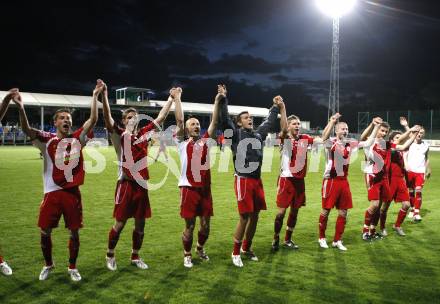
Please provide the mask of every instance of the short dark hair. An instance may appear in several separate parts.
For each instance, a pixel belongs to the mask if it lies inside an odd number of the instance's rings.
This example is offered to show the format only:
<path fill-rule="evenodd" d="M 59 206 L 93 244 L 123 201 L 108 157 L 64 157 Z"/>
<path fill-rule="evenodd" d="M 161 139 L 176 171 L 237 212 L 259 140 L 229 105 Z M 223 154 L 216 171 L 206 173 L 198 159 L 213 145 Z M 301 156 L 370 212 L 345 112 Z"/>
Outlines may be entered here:
<path fill-rule="evenodd" d="M 343 124 L 347 125 L 348 128 L 348 124 L 347 123 L 343 121 L 340 121 L 335 124 L 335 129 L 338 129 L 336 128 L 340 126 L 339 125 Z"/>
<path fill-rule="evenodd" d="M 288 122 L 292 120 L 296 120 L 300 121 L 300 118 L 298 116 L 294 115 L 291 115 L 287 117 L 287 120 Z"/>
<path fill-rule="evenodd" d="M 382 122 L 380 125 L 380 127 L 384 127 L 385 128 L 390 129 L 390 126 L 388 122 Z"/>
<path fill-rule="evenodd" d="M 65 108 L 61 108 L 56 110 L 53 116 L 53 121 L 56 121 L 59 113 L 69 113 L 67 114 L 72 115 L 72 111 L 69 109 Z"/>
<path fill-rule="evenodd" d="M 400 134 L 401 136 L 402 132 L 399 130 L 394 130 L 390 132 L 389 137 L 390 140 L 394 140 L 394 138 L 395 136 Z"/>
<path fill-rule="evenodd" d="M 241 123 L 241 115 L 245 114 L 249 114 L 249 112 L 247 111 L 244 111 L 240 112 L 240 113 L 236 115 L 235 119 L 235 123 L 238 124 L 240 121 Z"/>
<path fill-rule="evenodd" d="M 128 114 L 132 112 L 138 113 L 138 112 L 135 108 L 131 107 L 129 108 L 128 108 L 124 110 L 123 109 L 122 115 L 122 119 L 125 119 Z"/>

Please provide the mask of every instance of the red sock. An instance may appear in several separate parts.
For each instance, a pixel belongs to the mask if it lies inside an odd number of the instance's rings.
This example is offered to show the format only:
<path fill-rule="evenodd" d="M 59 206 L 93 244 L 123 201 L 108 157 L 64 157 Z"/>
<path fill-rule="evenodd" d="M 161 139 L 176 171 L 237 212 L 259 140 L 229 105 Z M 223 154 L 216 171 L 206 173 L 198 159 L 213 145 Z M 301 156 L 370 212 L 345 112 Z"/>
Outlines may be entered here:
<path fill-rule="evenodd" d="M 282 228 L 283 221 L 283 217 L 285 216 L 277 215 L 274 222 L 274 239 L 279 239 L 279 234 Z"/>
<path fill-rule="evenodd" d="M 334 240 L 335 242 L 341 240 L 342 236 L 344 232 L 346 222 L 346 218 L 342 216 L 339 215 L 337 218 L 336 223 L 335 233 Z"/>
<path fill-rule="evenodd" d="M 198 242 L 197 247 L 199 250 L 202 249 L 206 242 L 209 236 L 208 234 L 205 234 L 201 231 L 199 231 L 198 234 Z"/>
<path fill-rule="evenodd" d="M 288 229 L 286 229 L 285 238 L 285 242 L 287 242 L 291 240 L 293 231 Z"/>
<path fill-rule="evenodd" d="M 295 228 L 297 220 L 297 216 L 298 212 L 297 210 L 294 211 L 289 213 L 288 219 L 287 222 L 287 227 L 291 229 L 286 229 L 285 240 L 286 241 L 290 241 L 292 236 L 293 230 Z"/>
<path fill-rule="evenodd" d="M 414 208 L 415 196 L 414 190 L 410 190 L 410 204 L 412 208 Z"/>
<path fill-rule="evenodd" d="M 372 216 L 370 212 L 368 211 L 370 210 L 366 210 L 365 215 L 363 231 L 363 233 L 369 233 L 369 230 L 371 222 Z"/>
<path fill-rule="evenodd" d="M 376 226 L 378 225 L 380 216 L 380 209 L 376 209 L 376 210 L 372 216 L 371 219 L 371 225 Z"/>
<path fill-rule="evenodd" d="M 76 261 L 78 256 L 80 244 L 79 238 L 71 238 L 69 239 L 69 243 L 68 245 L 70 257 L 69 258 L 69 268 L 71 269 L 75 269 L 76 267 Z"/>
<path fill-rule="evenodd" d="M 380 214 L 380 229 L 383 230 L 385 229 L 387 216 L 387 211 L 382 211 L 381 209 Z"/>
<path fill-rule="evenodd" d="M 132 248 L 134 251 L 138 251 L 141 249 L 143 241 L 144 235 L 144 233 L 143 232 L 139 232 L 135 230 L 133 230 L 132 239 Z"/>
<path fill-rule="evenodd" d="M 414 209 L 417 210 L 418 210 L 417 213 L 418 214 L 422 204 L 422 193 L 420 192 L 415 192 L 414 205 Z"/>
<path fill-rule="evenodd" d="M 44 259 L 45 259 L 46 266 L 50 266 L 53 265 L 52 256 L 52 245 L 51 236 L 49 235 L 41 234 L 41 239 L 40 244 L 41 242 L 41 247 Z"/>
<path fill-rule="evenodd" d="M 251 247 L 252 243 L 252 241 L 245 239 L 243 242 L 242 247 L 244 252 L 245 251 L 249 251 Z"/>
<path fill-rule="evenodd" d="M 325 238 L 325 233 L 327 225 L 328 216 L 324 216 L 323 214 L 320 214 L 319 221 L 319 237 L 321 238 Z"/>
<path fill-rule="evenodd" d="M 290 211 L 287 222 L 287 226 L 293 229 L 296 225 L 297 221 L 298 210 L 291 212 Z"/>
<path fill-rule="evenodd" d="M 406 216 L 407 212 L 407 210 L 400 209 L 400 211 L 399 211 L 395 225 L 395 227 L 401 227 L 401 225 L 403 222 Z"/>
<path fill-rule="evenodd" d="M 4 262 L 3 258 L 4 257 L 0 256 L 0 264 Z"/>
<path fill-rule="evenodd" d="M 242 243 L 241 241 L 234 241 L 233 254 L 234 255 L 240 255 L 240 250 Z"/>
<path fill-rule="evenodd" d="M 112 250 L 115 249 L 116 246 L 119 239 L 120 233 L 121 232 L 118 232 L 112 227 L 109 233 L 108 242 L 108 249 Z M 112 253 L 107 253 L 108 258 L 109 257 L 113 257 L 114 255 L 113 251 Z"/>
<path fill-rule="evenodd" d="M 193 243 L 193 239 L 192 237 L 188 238 L 183 234 L 182 237 L 183 249 L 184 247 L 185 254 L 191 253 L 192 243 Z"/>

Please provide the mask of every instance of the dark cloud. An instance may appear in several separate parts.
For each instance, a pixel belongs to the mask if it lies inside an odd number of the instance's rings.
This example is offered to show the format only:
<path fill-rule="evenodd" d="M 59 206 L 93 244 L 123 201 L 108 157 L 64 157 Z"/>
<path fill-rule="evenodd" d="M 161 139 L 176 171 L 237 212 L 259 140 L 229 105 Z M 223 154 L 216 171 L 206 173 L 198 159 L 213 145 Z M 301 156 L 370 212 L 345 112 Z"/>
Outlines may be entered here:
<path fill-rule="evenodd" d="M 290 79 L 289 78 L 283 75 L 277 74 L 278 75 L 273 75 L 269 78 L 271 79 L 278 82 L 286 82 Z"/>
<path fill-rule="evenodd" d="M 247 50 L 246 51 L 257 47 L 261 45 L 260 44 L 257 40 L 254 39 L 252 40 L 247 41 L 244 47 L 243 46 L 243 50 Z"/>
<path fill-rule="evenodd" d="M 236 55 L 232 55 L 224 54 L 219 60 L 214 63 L 214 66 L 220 71 L 222 70 L 233 73 L 248 73 L 252 72 L 257 73 L 269 73 L 278 72 L 283 69 L 288 68 L 289 66 L 277 63 L 271 63 L 261 58 L 257 58 L 250 55 L 241 55 L 243 54 Z"/>

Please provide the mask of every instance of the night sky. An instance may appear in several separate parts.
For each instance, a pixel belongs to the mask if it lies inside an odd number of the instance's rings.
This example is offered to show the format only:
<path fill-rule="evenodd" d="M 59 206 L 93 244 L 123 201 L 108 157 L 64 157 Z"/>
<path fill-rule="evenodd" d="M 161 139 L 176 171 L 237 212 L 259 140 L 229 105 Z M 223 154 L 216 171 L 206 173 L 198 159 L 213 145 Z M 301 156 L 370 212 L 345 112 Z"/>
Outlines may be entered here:
<path fill-rule="evenodd" d="M 331 47 L 331 19 L 319 12 L 313 0 L 221 1 L 130 1 L 60 1 L 52 3 L 11 1 L 3 2 L 0 23 L 2 42 L 0 90 L 18 86 L 23 91 L 72 94 L 90 94 L 96 77 L 104 79 L 112 89 L 127 86 L 150 88 L 156 92 L 156 98 L 166 98 L 165 93 L 172 84 L 184 87 L 183 101 L 212 103 L 218 82 L 225 83 L 229 88 L 231 104 L 269 107 L 274 94 L 281 94 L 285 99 L 289 113 L 295 113 L 316 124 L 326 118 L 327 110 Z M 341 19 L 340 82 L 341 112 L 346 115 L 365 110 L 440 109 L 440 1 L 400 0 L 376 1 L 359 1 L 355 11 Z"/>

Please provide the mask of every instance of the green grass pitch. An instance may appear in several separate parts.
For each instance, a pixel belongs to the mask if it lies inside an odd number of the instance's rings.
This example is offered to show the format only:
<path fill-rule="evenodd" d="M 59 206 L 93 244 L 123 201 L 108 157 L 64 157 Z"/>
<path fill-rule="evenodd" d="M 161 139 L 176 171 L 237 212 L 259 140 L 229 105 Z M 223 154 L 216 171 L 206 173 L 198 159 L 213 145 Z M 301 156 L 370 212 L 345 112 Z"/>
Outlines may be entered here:
<path fill-rule="evenodd" d="M 365 187 L 359 161 L 351 165 L 350 181 L 355 209 L 350 210 L 344 240 L 349 251 L 341 252 L 334 249 L 320 250 L 317 243 L 318 231 L 317 223 L 321 206 L 322 161 L 320 171 L 308 173 L 306 182 L 307 206 L 301 209 L 294 237 L 300 248 L 297 252 L 281 248 L 277 254 L 270 253 L 274 216 L 276 212 L 275 198 L 279 159 L 276 150 L 271 172 L 263 174 L 268 210 L 261 213 L 260 220 L 254 242 L 254 250 L 261 260 L 257 262 L 244 261 L 245 267 L 239 270 L 231 264 L 232 236 L 238 217 L 233 185 L 232 163 L 228 172 L 217 172 L 218 163 L 214 166 L 212 186 L 215 216 L 212 220 L 211 234 L 206 246 L 211 261 L 201 264 L 195 257 L 195 267 L 188 269 L 183 268 L 181 237 L 183 222 L 179 215 L 179 195 L 176 178 L 171 174 L 161 189 L 149 192 L 154 217 L 146 223 L 145 238 L 141 255 L 150 266 L 150 270 L 140 271 L 129 264 L 133 222 L 129 220 L 116 249 L 118 271 L 110 272 L 104 267 L 108 232 L 113 222 L 112 215 L 116 175 L 115 154 L 112 147 L 99 150 L 107 160 L 106 170 L 99 174 L 87 174 L 85 183 L 82 188 L 85 227 L 81 231 L 81 244 L 78 266 L 83 280 L 75 285 L 67 274 L 68 234 L 62 221 L 53 234 L 53 252 L 56 269 L 46 282 L 37 281 L 43 262 L 39 242 L 39 231 L 36 226 L 39 204 L 42 198 L 42 164 L 37 149 L 30 147 L 1 147 L 0 152 L 0 233 L 1 251 L 14 272 L 12 277 L 0 276 L 0 303 L 330 303 L 440 303 L 440 210 L 437 206 L 440 195 L 440 153 L 430 153 L 433 175 L 424 188 L 422 212 L 423 220 L 419 225 L 405 221 L 404 226 L 407 236 L 403 238 L 393 234 L 391 228 L 399 208 L 393 203 L 389 213 L 388 228 L 390 235 L 384 240 L 366 244 L 360 239 L 363 216 L 367 204 Z M 164 176 L 164 164 L 157 163 L 149 167 L 153 184 Z M 336 213 L 333 209 L 329 219 L 327 238 L 333 237 Z M 178 158 L 174 149 L 171 156 Z"/>

